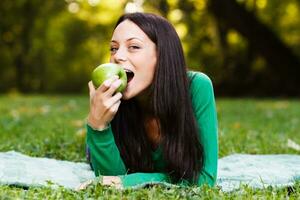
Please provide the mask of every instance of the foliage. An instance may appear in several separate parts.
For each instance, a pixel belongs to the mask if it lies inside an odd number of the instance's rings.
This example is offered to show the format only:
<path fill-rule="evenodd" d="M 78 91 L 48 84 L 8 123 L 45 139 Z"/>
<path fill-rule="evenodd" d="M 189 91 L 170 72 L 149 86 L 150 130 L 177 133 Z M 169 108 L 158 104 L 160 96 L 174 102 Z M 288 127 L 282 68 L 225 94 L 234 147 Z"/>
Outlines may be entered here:
<path fill-rule="evenodd" d="M 109 42 L 116 19 L 125 11 L 135 11 L 134 4 L 142 7 L 144 12 L 152 12 L 160 14 L 169 19 L 175 27 L 182 40 L 189 69 L 200 70 L 210 75 L 216 86 L 216 93 L 222 95 L 284 95 L 284 85 L 279 89 L 278 85 L 291 81 L 288 77 L 281 77 L 282 73 L 272 66 L 265 57 L 253 49 L 253 44 L 238 31 L 221 23 L 212 13 L 208 6 L 213 0 L 163 0 L 151 1 L 136 0 L 132 1 L 126 0 L 119 1 L 107 0 L 76 0 L 54 1 L 30 0 L 2 0 L 0 6 L 0 92 L 21 91 L 19 92 L 66 93 L 86 92 L 91 70 L 100 63 L 108 62 Z M 294 53 L 299 61 L 300 55 L 300 25 L 300 4 L 298 0 L 235 0 L 249 12 L 256 16 L 258 20 L 276 36 L 283 41 L 284 45 Z M 273 52 L 270 46 L 269 51 L 275 57 L 280 57 Z M 282 67 L 288 75 L 290 69 Z M 300 95 L 294 91 L 293 95 Z"/>
<path fill-rule="evenodd" d="M 11 90 L 19 90 L 23 92 L 80 92 L 87 88 L 87 83 L 90 77 L 89 76 L 93 68 L 105 60 L 108 61 L 108 43 L 112 30 L 113 25 L 121 11 L 122 4 L 116 4 L 111 1 L 101 1 L 97 7 L 89 5 L 86 1 L 43 1 L 39 0 L 31 1 L 18 0 L 13 2 L 8 0 L 1 1 L 0 12 L 2 16 L 0 19 L 1 32 L 0 49 L 0 78 L 1 80 L 0 91 Z"/>
<path fill-rule="evenodd" d="M 88 96 L 25 96 L 11 95 L 9 96 L 0 96 L 0 113 L 5 113 L 0 116 L 0 152 L 14 150 L 33 156 L 53 158 L 72 161 L 85 161 L 84 149 L 85 133 L 85 122 L 88 106 Z M 274 100 L 268 99 L 255 100 L 251 99 L 217 99 L 219 127 L 219 157 L 237 153 L 262 154 L 300 154 L 299 150 L 289 147 L 288 143 L 289 139 L 299 144 L 300 140 L 297 134 L 300 127 L 299 119 L 300 111 L 299 102 L 295 100 L 281 99 Z M 300 182 L 293 187 L 285 188 L 275 188 L 255 189 L 244 186 L 237 191 L 226 193 L 217 188 L 198 187 L 178 188 L 170 188 L 159 186 L 134 190 L 130 189 L 121 191 L 99 185 L 93 185 L 84 191 L 77 192 L 61 188 L 53 189 L 49 187 L 24 189 L 11 186 L 0 186 L 0 199 L 85 199 L 89 198 L 110 199 L 235 199 L 299 199 L 300 193 Z"/>

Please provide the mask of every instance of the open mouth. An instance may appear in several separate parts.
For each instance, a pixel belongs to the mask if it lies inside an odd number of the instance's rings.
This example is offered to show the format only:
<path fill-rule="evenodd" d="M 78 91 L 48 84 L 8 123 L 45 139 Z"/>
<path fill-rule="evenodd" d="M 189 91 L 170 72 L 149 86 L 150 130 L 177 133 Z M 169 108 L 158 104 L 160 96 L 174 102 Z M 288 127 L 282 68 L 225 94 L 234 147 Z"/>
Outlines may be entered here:
<path fill-rule="evenodd" d="M 128 83 L 133 79 L 134 75 L 134 74 L 131 70 L 125 69 L 125 70 L 127 77 L 127 83 Z"/>

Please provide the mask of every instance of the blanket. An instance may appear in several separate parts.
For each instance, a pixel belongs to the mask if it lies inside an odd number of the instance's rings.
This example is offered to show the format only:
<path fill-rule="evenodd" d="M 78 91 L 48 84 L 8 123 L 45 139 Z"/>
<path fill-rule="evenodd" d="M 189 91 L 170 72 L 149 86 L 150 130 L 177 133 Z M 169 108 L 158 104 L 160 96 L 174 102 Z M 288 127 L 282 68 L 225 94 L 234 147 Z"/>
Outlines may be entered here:
<path fill-rule="evenodd" d="M 234 154 L 219 159 L 218 164 L 218 172 L 217 185 L 224 191 L 231 191 L 237 189 L 242 185 L 247 185 L 254 188 L 261 188 L 269 186 L 278 187 L 294 185 L 295 181 L 300 180 L 300 155 L 260 155 L 238 154 Z M 81 184 L 87 181 L 95 178 L 95 176 L 89 165 L 85 163 L 65 161 L 46 158 L 31 157 L 14 151 L 10 151 L 8 152 L 0 152 L 0 184 L 12 185 L 24 187 L 43 186 L 48 186 L 50 183 L 58 185 L 71 189 L 75 189 Z"/>

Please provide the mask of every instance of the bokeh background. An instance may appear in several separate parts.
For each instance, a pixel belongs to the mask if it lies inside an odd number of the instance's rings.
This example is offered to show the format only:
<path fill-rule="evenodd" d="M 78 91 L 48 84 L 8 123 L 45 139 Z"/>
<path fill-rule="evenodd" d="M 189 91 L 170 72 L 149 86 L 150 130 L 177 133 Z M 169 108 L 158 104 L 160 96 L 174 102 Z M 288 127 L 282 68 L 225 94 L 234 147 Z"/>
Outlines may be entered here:
<path fill-rule="evenodd" d="M 83 94 L 87 92 L 87 86 L 92 70 L 98 65 L 109 60 L 109 43 L 115 22 L 119 16 L 125 12 L 150 12 L 159 14 L 167 18 L 175 27 L 182 41 L 188 65 L 190 69 L 201 71 L 209 75 L 213 81 L 215 89 L 216 96 L 291 97 L 300 96 L 300 39 L 300 0 L 222 0 L 136 0 L 130 1 L 122 0 L 0 0 L 0 93 L 28 93 Z"/>

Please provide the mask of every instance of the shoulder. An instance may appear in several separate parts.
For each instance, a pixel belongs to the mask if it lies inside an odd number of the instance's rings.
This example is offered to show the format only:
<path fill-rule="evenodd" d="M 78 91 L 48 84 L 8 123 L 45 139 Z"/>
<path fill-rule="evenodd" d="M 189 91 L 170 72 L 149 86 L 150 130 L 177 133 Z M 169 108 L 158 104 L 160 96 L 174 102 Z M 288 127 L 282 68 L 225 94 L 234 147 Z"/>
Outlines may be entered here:
<path fill-rule="evenodd" d="M 213 85 L 211 79 L 205 74 L 201 72 L 193 71 L 188 71 L 187 74 L 189 81 L 189 87 L 191 95 L 193 96 L 194 93 L 198 93 L 207 94 L 211 93 L 213 90 Z"/>
<path fill-rule="evenodd" d="M 201 118 L 201 117 L 204 112 L 205 111 L 209 111 L 205 113 L 214 113 L 215 111 L 215 100 L 213 86 L 211 79 L 205 74 L 200 72 L 190 71 L 187 72 L 187 73 L 189 80 L 189 91 L 193 109 L 194 109 L 197 118 Z"/>

